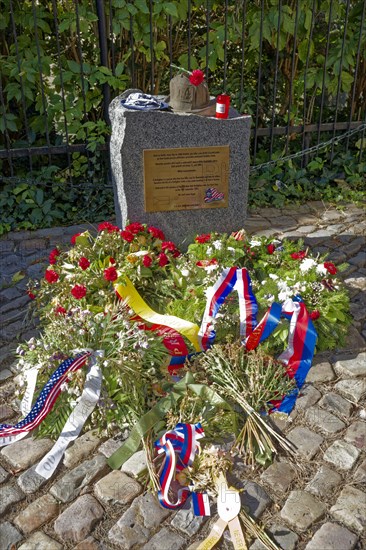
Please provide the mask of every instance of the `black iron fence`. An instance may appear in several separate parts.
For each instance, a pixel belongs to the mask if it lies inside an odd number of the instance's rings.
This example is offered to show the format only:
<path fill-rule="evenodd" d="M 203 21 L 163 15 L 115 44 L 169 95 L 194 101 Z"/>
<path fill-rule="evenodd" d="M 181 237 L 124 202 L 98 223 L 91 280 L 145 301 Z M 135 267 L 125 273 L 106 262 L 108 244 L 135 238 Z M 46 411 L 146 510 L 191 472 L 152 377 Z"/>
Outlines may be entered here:
<path fill-rule="evenodd" d="M 252 164 L 257 165 L 285 157 L 301 156 L 303 164 L 325 144 L 331 160 L 338 151 L 340 139 L 342 151 L 350 150 L 361 160 L 366 143 L 366 2 L 362 0 L 222 0 L 216 3 L 211 0 L 95 0 L 0 0 L 0 171 L 3 177 L 31 177 L 64 181 L 100 181 L 108 143 L 108 105 L 112 98 L 131 86 L 155 94 L 165 94 L 176 66 L 191 70 L 198 67 L 204 69 L 211 94 L 229 93 L 233 104 L 240 112 L 252 114 Z"/>

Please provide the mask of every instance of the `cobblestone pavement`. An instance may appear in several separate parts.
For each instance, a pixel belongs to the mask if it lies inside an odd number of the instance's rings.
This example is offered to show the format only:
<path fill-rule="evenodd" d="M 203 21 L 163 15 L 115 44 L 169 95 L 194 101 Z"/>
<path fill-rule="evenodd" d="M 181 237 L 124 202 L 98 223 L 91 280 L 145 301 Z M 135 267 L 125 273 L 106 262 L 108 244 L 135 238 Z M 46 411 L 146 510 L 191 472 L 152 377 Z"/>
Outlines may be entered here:
<path fill-rule="evenodd" d="M 317 356 L 295 409 L 288 420 L 278 419 L 277 423 L 299 450 L 296 461 L 280 456 L 269 468 L 253 471 L 238 461 L 230 480 L 242 491 L 242 504 L 266 526 L 267 531 L 282 549 L 347 550 L 364 548 L 366 520 L 365 396 L 366 392 L 366 293 L 365 243 L 366 221 L 363 209 L 350 205 L 340 211 L 320 203 L 311 204 L 287 210 L 263 209 L 247 218 L 246 228 L 249 233 L 284 236 L 290 238 L 303 238 L 313 251 L 330 251 L 329 259 L 336 262 L 348 261 L 349 265 L 344 278 L 352 299 L 351 311 L 353 320 L 346 349 Z M 145 492 L 135 476 L 144 468 L 143 453 L 139 452 L 119 471 L 110 471 L 105 459 L 121 444 L 117 439 L 101 440 L 94 431 L 80 437 L 67 451 L 63 462 L 51 480 L 46 481 L 35 473 L 35 466 L 52 444 L 48 439 L 25 439 L 1 450 L 0 461 L 0 550 L 11 548 L 26 550 L 60 549 L 91 550 L 123 549 L 166 550 L 194 549 L 208 532 L 215 518 L 204 520 L 194 517 L 190 508 L 173 513 L 160 507 L 155 498 Z M 0 257 L 2 268 L 0 283 L 0 421 L 13 422 L 18 417 L 11 405 L 14 388 L 12 352 L 20 340 L 29 338 L 38 330 L 25 319 L 28 299 L 24 291 L 28 278 L 41 276 L 50 250 L 57 244 L 69 242 L 70 236 L 81 229 L 73 227 L 14 233 L 0 239 Z M 259 540 L 249 540 L 249 550 L 264 549 Z M 227 532 L 219 547 L 226 549 L 233 548 Z M 11 282 L 17 272 L 18 283 Z"/>

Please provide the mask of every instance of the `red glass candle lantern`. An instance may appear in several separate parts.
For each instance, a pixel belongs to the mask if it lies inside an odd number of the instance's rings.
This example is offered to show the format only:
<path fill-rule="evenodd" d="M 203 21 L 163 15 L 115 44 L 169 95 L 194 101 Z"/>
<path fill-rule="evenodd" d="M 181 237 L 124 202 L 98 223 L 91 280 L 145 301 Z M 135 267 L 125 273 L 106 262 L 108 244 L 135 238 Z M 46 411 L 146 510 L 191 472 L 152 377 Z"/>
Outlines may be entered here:
<path fill-rule="evenodd" d="M 216 103 L 216 118 L 225 119 L 227 119 L 229 114 L 230 102 L 230 96 L 226 94 L 221 94 L 217 96 Z"/>

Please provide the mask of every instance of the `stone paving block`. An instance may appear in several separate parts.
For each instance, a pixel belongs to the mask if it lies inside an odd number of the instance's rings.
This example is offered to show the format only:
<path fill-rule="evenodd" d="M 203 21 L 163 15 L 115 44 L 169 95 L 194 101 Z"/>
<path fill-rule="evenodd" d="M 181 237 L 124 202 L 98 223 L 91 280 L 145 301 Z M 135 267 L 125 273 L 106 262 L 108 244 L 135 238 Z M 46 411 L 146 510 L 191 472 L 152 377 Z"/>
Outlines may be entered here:
<path fill-rule="evenodd" d="M 300 391 L 300 394 L 296 402 L 295 410 L 304 410 L 318 402 L 322 395 L 314 386 L 305 384 Z"/>
<path fill-rule="evenodd" d="M 12 377 L 13 376 L 12 372 L 8 369 L 4 369 L 0 370 L 0 382 L 2 382 Z"/>
<path fill-rule="evenodd" d="M 198 532 L 205 520 L 204 516 L 195 516 L 193 508 L 192 500 L 190 497 L 186 502 L 182 508 L 175 514 L 171 522 L 171 526 L 180 531 L 191 537 Z"/>
<path fill-rule="evenodd" d="M 265 490 L 258 484 L 252 481 L 245 481 L 243 485 L 244 490 L 241 494 L 241 499 L 242 505 L 248 508 L 251 515 L 256 519 L 260 518 L 263 513 L 266 509 L 271 503 L 271 499 Z"/>
<path fill-rule="evenodd" d="M 63 546 L 54 539 L 40 531 L 32 534 L 17 550 L 62 550 Z"/>
<path fill-rule="evenodd" d="M 355 482 L 358 483 L 362 484 L 366 484 L 366 460 L 365 458 L 355 471 L 353 477 Z"/>
<path fill-rule="evenodd" d="M 101 550 L 101 547 L 99 543 L 94 537 L 90 536 L 75 546 L 75 550 Z"/>
<path fill-rule="evenodd" d="M 276 461 L 272 464 L 264 471 L 260 477 L 263 482 L 268 484 L 275 492 L 285 492 L 296 477 L 296 473 L 293 467 L 289 463 Z"/>
<path fill-rule="evenodd" d="M 348 418 L 350 417 L 353 408 L 351 403 L 342 397 L 335 393 L 331 392 L 325 394 L 319 402 L 319 406 L 325 409 L 334 414 Z"/>
<path fill-rule="evenodd" d="M 354 403 L 358 403 L 361 399 L 366 393 L 366 379 L 348 379 L 344 380 L 341 380 L 335 384 L 335 389 L 345 397 Z"/>
<path fill-rule="evenodd" d="M 351 486 L 346 486 L 340 494 L 334 506 L 330 510 L 330 514 L 336 519 L 360 535 L 365 532 L 366 522 L 366 493 L 363 492 Z"/>
<path fill-rule="evenodd" d="M 14 410 L 9 406 L 5 404 L 1 404 L 0 407 L 0 423 L 2 423 L 7 420 L 14 416 L 15 414 Z"/>
<path fill-rule="evenodd" d="M 146 452 L 142 450 L 135 453 L 122 465 L 121 470 L 122 471 L 131 476 L 136 477 L 147 469 L 147 465 Z"/>
<path fill-rule="evenodd" d="M 362 450 L 362 449 L 366 450 L 366 422 L 360 421 L 356 421 L 349 426 L 344 437 L 345 441 L 352 444 L 356 447 Z"/>
<path fill-rule="evenodd" d="M 18 542 L 24 537 L 10 522 L 0 522 L 0 548 L 3 550 L 13 549 Z"/>
<path fill-rule="evenodd" d="M 54 529 L 56 533 L 62 540 L 74 542 L 80 542 L 86 538 L 91 532 L 95 525 L 103 518 L 104 510 L 97 500 L 91 494 L 87 494 L 81 496 L 62 513 L 56 520 L 54 524 Z"/>
<path fill-rule="evenodd" d="M 36 464 L 24 472 L 17 478 L 17 482 L 22 491 L 27 494 L 31 494 L 36 492 L 44 485 L 49 481 L 42 476 L 35 472 L 38 464 Z"/>
<path fill-rule="evenodd" d="M 316 499 L 310 494 L 305 491 L 297 490 L 291 492 L 285 504 L 280 513 L 281 517 L 286 521 L 294 528 L 298 531 L 303 531 L 309 528 L 314 523 L 322 518 L 326 511 L 326 505 Z"/>
<path fill-rule="evenodd" d="M 76 439 L 71 447 L 66 450 L 65 453 L 63 462 L 66 467 L 72 468 L 78 464 L 82 460 L 89 457 L 91 453 L 95 450 L 101 441 L 97 434 L 97 430 L 91 430 Z"/>
<path fill-rule="evenodd" d="M 305 458 L 309 460 L 312 459 L 319 449 L 324 440 L 323 437 L 316 433 L 305 427 L 297 426 L 287 434 L 287 438 L 297 447 L 297 452 Z"/>
<path fill-rule="evenodd" d="M 305 548 L 305 550 L 333 550 L 337 549 L 344 550 L 353 550 L 355 547 L 358 540 L 357 536 L 344 527 L 334 523 L 328 522 L 323 524 L 310 541 Z"/>
<path fill-rule="evenodd" d="M 356 274 L 352 277 L 346 278 L 344 281 L 345 285 L 349 287 L 358 289 L 362 291 L 366 291 L 366 277 L 359 275 Z"/>
<path fill-rule="evenodd" d="M 338 468 L 346 471 L 351 470 L 359 456 L 360 452 L 357 448 L 343 440 L 337 440 L 325 451 L 323 458 L 328 462 L 332 464 Z"/>
<path fill-rule="evenodd" d="M 366 352 L 360 352 L 356 357 L 344 356 L 340 356 L 336 361 L 334 365 L 334 369 L 338 375 L 344 378 L 349 378 L 366 377 Z"/>
<path fill-rule="evenodd" d="M 337 472 L 325 465 L 322 465 L 312 480 L 306 485 L 305 489 L 315 495 L 321 497 L 328 497 L 332 490 L 340 484 L 342 480 L 342 476 Z"/>
<path fill-rule="evenodd" d="M 24 533 L 28 534 L 38 528 L 45 523 L 47 523 L 59 513 L 59 505 L 55 499 L 49 494 L 45 494 L 30 504 L 15 517 L 14 521 L 15 525 L 21 529 Z"/>
<path fill-rule="evenodd" d="M 169 510 L 162 508 L 156 498 L 151 493 L 147 493 L 136 498 L 130 507 L 121 517 L 115 525 L 109 530 L 108 537 L 110 541 L 124 549 L 128 550 L 137 543 L 142 544 L 148 541 L 151 532 L 156 529 L 169 514 Z"/>
<path fill-rule="evenodd" d="M 126 504 L 132 501 L 135 497 L 141 493 L 142 489 L 141 485 L 136 481 L 120 471 L 114 470 L 97 482 L 94 488 L 95 495 L 101 502 L 111 504 Z"/>
<path fill-rule="evenodd" d="M 68 472 L 51 487 L 50 493 L 59 500 L 64 503 L 74 500 L 87 485 L 94 482 L 98 478 L 108 473 L 110 469 L 106 462 L 106 458 L 102 455 L 98 455 L 93 458 L 80 464 L 75 468 Z"/>
<path fill-rule="evenodd" d="M 7 481 L 10 476 L 10 475 L 4 468 L 0 466 L 0 484 L 5 483 L 3 482 Z"/>
<path fill-rule="evenodd" d="M 335 379 L 335 375 L 331 365 L 329 362 L 323 362 L 318 364 L 314 364 L 310 369 L 306 378 L 306 383 L 318 383 L 327 382 L 331 381 Z"/>
<path fill-rule="evenodd" d="M 364 251 L 360 251 L 357 255 L 349 259 L 349 262 L 354 265 L 355 265 L 359 268 L 365 267 L 366 263 L 366 254 Z"/>
<path fill-rule="evenodd" d="M 20 490 L 18 486 L 13 486 L 9 483 L 0 487 L 0 518 L 6 512 L 14 505 L 21 501 L 25 498 L 25 494 Z"/>
<path fill-rule="evenodd" d="M 25 470 L 40 460 L 53 446 L 53 442 L 49 439 L 39 439 L 27 438 L 22 440 L 15 442 L 1 450 L 1 454 L 5 457 L 12 467 L 18 471 Z"/>
<path fill-rule="evenodd" d="M 175 550 L 179 550 L 183 549 L 186 541 L 183 537 L 177 534 L 168 528 L 164 527 L 149 540 L 142 548 L 142 550 L 162 550 L 162 548 Z"/>
<path fill-rule="evenodd" d="M 115 437 L 111 438 L 106 441 L 98 448 L 98 452 L 102 454 L 107 458 L 109 458 L 122 444 L 125 439 L 127 439 L 129 432 L 130 431 L 126 430 L 123 433 L 119 434 Z"/>
<path fill-rule="evenodd" d="M 275 524 L 266 529 L 281 549 L 286 550 L 295 550 L 299 536 L 295 533 L 283 525 Z M 257 538 L 254 543 L 250 546 L 250 550 L 267 550 L 267 546 L 266 546 Z"/>
<path fill-rule="evenodd" d="M 331 435 L 336 433 L 345 428 L 346 424 L 334 415 L 324 410 L 317 406 L 313 406 L 306 410 L 305 415 L 306 420 L 311 425 L 316 427 L 326 435 Z"/>

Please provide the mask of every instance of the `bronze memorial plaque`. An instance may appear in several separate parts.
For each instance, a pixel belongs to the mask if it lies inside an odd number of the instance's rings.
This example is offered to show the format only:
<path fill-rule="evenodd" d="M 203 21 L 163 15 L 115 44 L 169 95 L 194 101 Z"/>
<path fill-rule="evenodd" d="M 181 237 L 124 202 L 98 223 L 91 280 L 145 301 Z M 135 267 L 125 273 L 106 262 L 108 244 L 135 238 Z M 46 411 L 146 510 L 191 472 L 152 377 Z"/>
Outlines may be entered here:
<path fill-rule="evenodd" d="M 229 146 L 205 147 L 161 149 L 143 150 L 145 198 L 145 212 L 169 211 L 214 208 L 228 208 L 229 176 Z"/>

